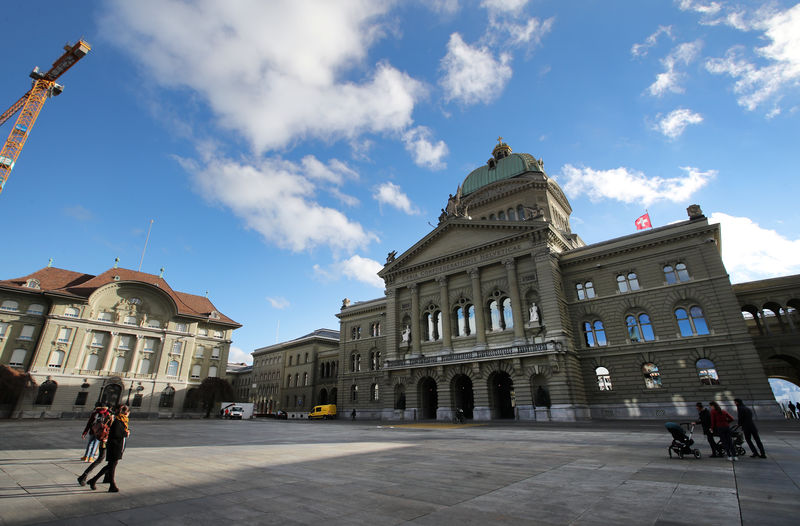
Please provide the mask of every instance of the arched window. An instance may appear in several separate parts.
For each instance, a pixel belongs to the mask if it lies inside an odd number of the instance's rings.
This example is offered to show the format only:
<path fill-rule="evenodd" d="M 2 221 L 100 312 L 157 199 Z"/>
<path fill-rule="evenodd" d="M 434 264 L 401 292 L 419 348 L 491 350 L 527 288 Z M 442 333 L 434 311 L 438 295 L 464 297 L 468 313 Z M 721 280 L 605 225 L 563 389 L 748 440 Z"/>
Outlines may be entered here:
<path fill-rule="evenodd" d="M 307 353 L 305 353 L 304 358 L 304 363 L 308 363 L 309 354 Z"/>
<path fill-rule="evenodd" d="M 378 401 L 379 399 L 379 384 L 375 383 L 371 385 L 370 392 L 370 397 L 372 401 Z"/>
<path fill-rule="evenodd" d="M 360 353 L 353 353 L 351 356 L 351 372 L 357 372 L 361 371 Z"/>
<path fill-rule="evenodd" d="M 428 312 L 424 314 L 423 318 L 425 330 L 425 341 L 436 341 L 441 339 L 442 326 L 441 311 L 439 311 L 437 307 L 432 305 L 428 308 Z"/>
<path fill-rule="evenodd" d="M 358 400 L 358 386 L 354 384 L 354 385 L 351 386 L 351 401 L 353 402 L 357 402 Z"/>
<path fill-rule="evenodd" d="M 517 220 L 516 219 L 516 216 L 515 212 L 513 208 L 509 208 L 507 211 L 507 214 L 508 220 L 513 221 Z"/>
<path fill-rule="evenodd" d="M 502 299 L 502 318 L 501 322 L 504 329 L 509 329 L 513 328 L 514 323 L 510 297 Z"/>
<path fill-rule="evenodd" d="M 296 373 L 294 379 L 294 383 L 295 387 L 299 387 L 300 385 L 300 378 L 299 373 Z"/>
<path fill-rule="evenodd" d="M 13 312 L 17 312 L 19 309 L 19 305 L 16 301 L 8 300 L 4 300 L 0 306 L 0 310 L 10 311 Z"/>
<path fill-rule="evenodd" d="M 596 368 L 595 372 L 597 379 L 598 384 L 600 391 L 612 391 L 612 385 L 611 381 L 610 374 L 607 368 L 601 366 Z"/>
<path fill-rule="evenodd" d="M 576 284 L 576 288 L 577 296 L 579 300 L 590 299 L 595 297 L 595 292 L 591 281 Z"/>
<path fill-rule="evenodd" d="M 15 349 L 12 354 L 9 365 L 13 367 L 16 366 L 23 366 L 27 353 L 26 349 Z"/>
<path fill-rule="evenodd" d="M 617 280 L 618 290 L 623 293 L 639 290 L 640 288 L 637 275 L 633 272 L 629 272 L 631 273 L 617 275 Z"/>
<path fill-rule="evenodd" d="M 603 322 L 599 320 L 595 320 L 590 322 L 588 321 L 583 324 L 584 341 L 587 347 L 603 346 L 607 345 L 607 342 L 604 330 Z"/>
<path fill-rule="evenodd" d="M 381 355 L 380 351 L 372 351 L 370 354 L 370 370 L 380 370 L 380 359 Z"/>
<path fill-rule="evenodd" d="M 289 360 L 288 365 L 291 366 L 293 365 L 293 356 L 289 356 Z"/>
<path fill-rule="evenodd" d="M 306 372 L 304 372 L 303 377 L 303 384 L 304 386 L 308 386 L 308 373 Z"/>
<path fill-rule="evenodd" d="M 290 373 L 288 376 L 287 374 L 287 379 L 286 386 L 287 388 L 291 387 L 291 379 L 292 377 Z"/>
<path fill-rule="evenodd" d="M 159 402 L 159 407 L 168 408 L 173 407 L 174 401 L 175 390 L 172 386 L 168 386 L 162 391 Z"/>
<path fill-rule="evenodd" d="M 40 385 L 34 404 L 39 405 L 52 405 L 55 395 L 58 386 L 57 383 L 51 380 L 47 380 Z"/>
<path fill-rule="evenodd" d="M 658 368 L 655 364 L 651 363 L 647 363 L 642 366 L 642 371 L 644 378 L 645 384 L 648 389 L 661 388 L 662 386 L 661 378 L 660 373 Z"/>
<path fill-rule="evenodd" d="M 682 308 L 675 309 L 675 317 L 682 337 L 688 337 L 698 335 L 707 335 L 709 332 L 702 310 L 699 306 L 693 306 L 688 309 Z"/>
<path fill-rule="evenodd" d="M 499 211 L 498 214 L 498 219 L 501 220 L 506 220 L 506 216 L 504 211 Z"/>
<path fill-rule="evenodd" d="M 475 315 L 474 306 L 468 303 L 455 308 L 456 325 L 455 323 L 456 331 L 456 336 L 466 336 L 475 333 L 475 321 L 474 317 Z"/>
<path fill-rule="evenodd" d="M 677 263 L 674 267 L 668 264 L 663 267 L 663 271 L 665 276 L 665 280 L 667 284 L 672 284 L 689 281 L 690 278 L 687 267 L 684 263 Z"/>
<path fill-rule="evenodd" d="M 637 316 L 633 315 L 628 315 L 625 320 L 629 338 L 631 342 L 653 341 L 655 339 L 654 334 L 649 316 L 643 313 Z"/>
<path fill-rule="evenodd" d="M 30 304 L 27 310 L 27 314 L 32 315 L 40 315 L 44 314 L 44 306 L 40 304 Z"/>
<path fill-rule="evenodd" d="M 173 360 L 168 363 L 167 372 L 165 373 L 169 376 L 177 376 L 178 372 L 178 362 L 175 360 Z"/>
<path fill-rule="evenodd" d="M 56 350 L 51 353 L 50 358 L 48 362 L 48 367 L 59 368 L 62 366 L 65 355 L 65 352 L 60 350 Z"/>
<path fill-rule="evenodd" d="M 714 363 L 710 360 L 706 359 L 701 359 L 696 362 L 697 373 L 701 383 L 705 385 L 717 385 L 720 383 Z"/>
<path fill-rule="evenodd" d="M 191 378 L 192 378 L 196 379 L 200 377 L 201 370 L 201 366 L 200 364 L 196 364 L 192 366 L 191 374 Z"/>

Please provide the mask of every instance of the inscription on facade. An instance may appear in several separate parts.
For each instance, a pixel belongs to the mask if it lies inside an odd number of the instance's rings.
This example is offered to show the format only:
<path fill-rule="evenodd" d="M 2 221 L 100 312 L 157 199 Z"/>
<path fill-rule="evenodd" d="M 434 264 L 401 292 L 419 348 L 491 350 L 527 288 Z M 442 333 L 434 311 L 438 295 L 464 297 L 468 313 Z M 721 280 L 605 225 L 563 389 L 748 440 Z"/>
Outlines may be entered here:
<path fill-rule="evenodd" d="M 396 369 L 409 367 L 428 366 L 434 364 L 440 364 L 464 362 L 480 361 L 524 354 L 541 353 L 551 351 L 555 351 L 555 343 L 550 343 L 532 344 L 520 346 L 507 347 L 466 352 L 435 356 L 410 358 L 395 360 L 386 360 L 384 369 Z"/>
<path fill-rule="evenodd" d="M 402 275 L 398 280 L 404 282 L 410 281 L 417 282 L 423 278 L 427 278 L 441 274 L 445 274 L 450 271 L 469 267 L 493 259 L 521 251 L 525 247 L 521 242 L 513 245 L 489 251 L 472 256 L 460 259 L 459 260 L 427 269 Z"/>

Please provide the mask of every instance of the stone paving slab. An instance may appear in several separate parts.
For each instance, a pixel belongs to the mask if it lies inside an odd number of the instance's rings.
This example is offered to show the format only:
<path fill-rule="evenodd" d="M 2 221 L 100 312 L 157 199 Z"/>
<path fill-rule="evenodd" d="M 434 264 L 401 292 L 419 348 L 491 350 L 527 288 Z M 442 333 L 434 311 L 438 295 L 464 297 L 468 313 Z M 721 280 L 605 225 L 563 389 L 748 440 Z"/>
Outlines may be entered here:
<path fill-rule="evenodd" d="M 153 525 L 256 524 L 396 525 L 401 524 L 441 525 L 504 524 L 573 525 L 796 525 L 800 514 L 800 421 L 772 423 L 760 428 L 769 459 L 742 458 L 734 464 L 724 459 L 669 459 L 665 448 L 672 441 L 661 422 L 600 422 L 565 424 L 496 423 L 464 426 L 445 424 L 388 425 L 380 422 L 255 420 L 234 422 L 218 420 L 133 421 L 131 438 L 117 472 L 118 494 L 107 493 L 105 484 L 96 491 L 77 485 L 76 478 L 88 465 L 79 460 L 86 442 L 80 439 L 82 422 L 66 420 L 0 421 L 0 526 L 31 524 Z"/>

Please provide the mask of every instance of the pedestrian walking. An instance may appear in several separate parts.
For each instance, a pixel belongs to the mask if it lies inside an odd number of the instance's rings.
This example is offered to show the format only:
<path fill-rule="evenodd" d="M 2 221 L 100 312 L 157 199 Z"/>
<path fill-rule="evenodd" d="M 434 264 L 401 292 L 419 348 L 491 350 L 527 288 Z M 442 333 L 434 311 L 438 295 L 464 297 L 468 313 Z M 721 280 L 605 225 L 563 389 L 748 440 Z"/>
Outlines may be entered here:
<path fill-rule="evenodd" d="M 94 462 L 98 454 L 100 442 L 94 434 L 92 430 L 93 425 L 98 421 L 105 419 L 109 413 L 108 408 L 100 402 L 98 402 L 89 417 L 81 436 L 85 439 L 88 434 L 89 440 L 86 449 L 81 460 L 87 462 Z"/>
<path fill-rule="evenodd" d="M 86 484 L 86 480 L 89 474 L 93 471 L 95 467 L 102 463 L 106 457 L 106 448 L 111 426 L 114 420 L 114 416 L 108 410 L 104 405 L 97 413 L 91 426 L 91 432 L 98 444 L 96 456 L 92 458 L 92 462 L 81 475 L 77 479 L 78 483 L 82 486 Z"/>
<path fill-rule="evenodd" d="M 356 418 L 356 411 L 354 408 L 351 413 L 351 418 L 354 422 Z"/>
<path fill-rule="evenodd" d="M 92 490 L 96 490 L 96 485 L 101 476 L 105 476 L 104 483 L 108 482 L 110 485 L 108 492 L 119 492 L 115 479 L 116 466 L 123 455 L 124 445 L 124 441 L 126 437 L 126 430 L 122 419 L 116 418 L 111 424 L 106 445 L 106 464 L 95 476 L 88 480 L 89 485 Z M 126 406 L 122 407 L 127 410 Z"/>
<path fill-rule="evenodd" d="M 717 449 L 713 434 L 711 430 L 711 415 L 708 409 L 704 407 L 701 402 L 697 402 L 696 405 L 698 411 L 699 419 L 698 421 L 694 422 L 695 425 L 700 424 L 702 425 L 703 433 L 706 437 L 712 452 L 711 457 L 717 457 L 722 455 L 717 455 Z"/>
<path fill-rule="evenodd" d="M 708 404 L 711 406 L 711 428 L 714 434 L 720 437 L 720 440 L 726 452 L 728 460 L 733 461 L 737 461 L 736 452 L 733 443 L 730 427 L 730 423 L 734 420 L 732 416 L 721 408 L 716 401 L 712 401 Z"/>
<path fill-rule="evenodd" d="M 737 408 L 738 423 L 742 430 L 751 452 L 751 457 L 755 457 L 766 458 L 764 447 L 760 439 L 758 431 L 753 420 L 753 414 L 751 409 L 745 406 L 741 399 L 735 398 L 734 402 Z M 753 438 L 758 448 L 758 454 L 753 444 Z"/>

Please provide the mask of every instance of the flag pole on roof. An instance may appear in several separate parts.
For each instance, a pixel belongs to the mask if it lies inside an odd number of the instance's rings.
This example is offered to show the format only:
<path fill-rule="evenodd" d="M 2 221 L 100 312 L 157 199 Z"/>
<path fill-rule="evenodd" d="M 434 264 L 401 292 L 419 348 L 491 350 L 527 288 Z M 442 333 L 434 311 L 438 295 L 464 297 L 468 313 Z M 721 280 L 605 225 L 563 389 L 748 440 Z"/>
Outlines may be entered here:
<path fill-rule="evenodd" d="M 140 265 L 139 265 L 138 270 L 140 273 L 143 261 L 143 260 L 149 239 L 149 238 L 151 231 L 152 225 L 154 221 L 155 220 L 151 219 L 149 225 L 145 243 L 140 261 Z"/>
<path fill-rule="evenodd" d="M 645 214 L 637 218 L 635 221 L 636 230 L 641 230 L 649 228 L 653 228 L 652 227 L 651 219 L 649 215 L 649 212 L 646 208 Z"/>

